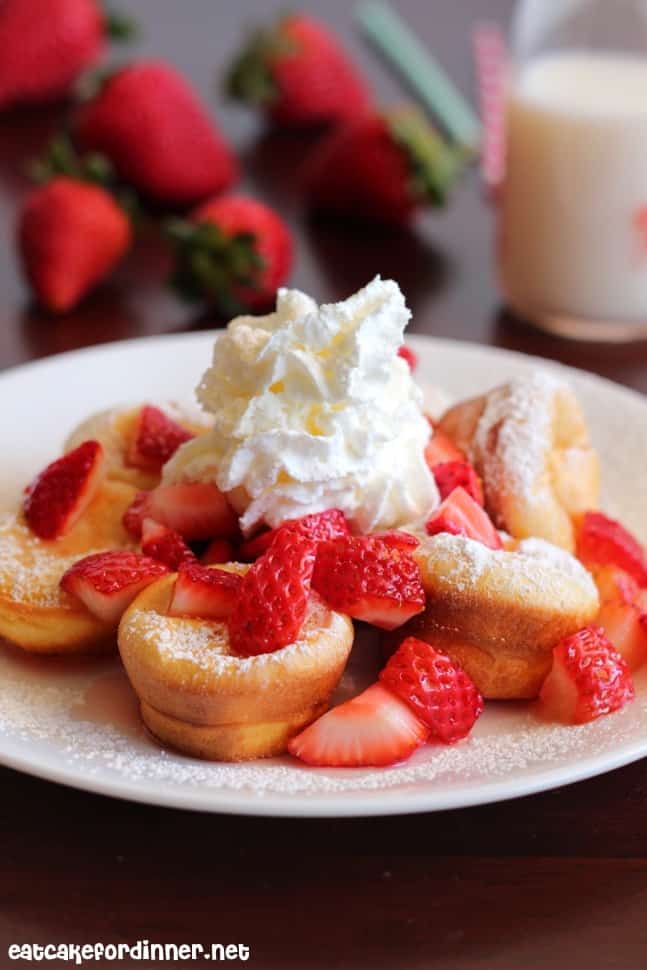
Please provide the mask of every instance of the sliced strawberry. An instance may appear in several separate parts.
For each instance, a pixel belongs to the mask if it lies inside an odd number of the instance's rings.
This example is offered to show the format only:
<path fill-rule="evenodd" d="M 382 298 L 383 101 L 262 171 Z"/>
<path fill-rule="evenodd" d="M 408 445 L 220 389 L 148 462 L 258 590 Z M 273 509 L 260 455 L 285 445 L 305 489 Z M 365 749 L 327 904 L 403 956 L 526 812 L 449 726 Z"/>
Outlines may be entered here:
<path fill-rule="evenodd" d="M 26 490 L 24 505 L 25 518 L 31 530 L 42 539 L 55 539 L 67 532 L 80 517 L 96 494 L 105 476 L 105 461 L 103 448 L 99 442 L 90 439 L 50 464 L 33 480 Z"/>
<path fill-rule="evenodd" d="M 200 558 L 201 563 L 204 565 L 220 564 L 233 561 L 235 557 L 234 548 L 231 542 L 225 539 L 214 539 L 208 546 Z"/>
<path fill-rule="evenodd" d="M 585 513 L 579 528 L 577 538 L 577 555 L 586 566 L 612 564 L 630 574 L 641 587 L 647 587 L 647 558 L 643 548 L 633 535 L 618 522 L 595 510 Z"/>
<path fill-rule="evenodd" d="M 500 536 L 486 512 L 462 487 L 458 487 L 442 503 L 427 521 L 426 530 L 429 535 L 433 535 L 444 532 L 456 535 L 461 535 L 479 542 L 494 550 L 499 550 L 504 547 Z"/>
<path fill-rule="evenodd" d="M 197 558 L 179 534 L 166 526 L 149 518 L 144 518 L 142 529 L 142 553 L 168 566 L 172 571 L 176 571 L 182 563 L 197 561 Z"/>
<path fill-rule="evenodd" d="M 411 373 L 415 371 L 418 365 L 418 356 L 410 347 L 404 344 L 398 349 L 398 356 L 405 360 L 409 366 Z"/>
<path fill-rule="evenodd" d="M 240 575 L 216 568 L 207 568 L 197 563 L 185 563 L 180 566 L 168 613 L 173 616 L 187 616 L 218 620 L 225 620 L 231 615 L 241 590 L 242 579 Z"/>
<path fill-rule="evenodd" d="M 567 723 L 584 723 L 618 710 L 634 697 L 634 690 L 629 669 L 625 661 L 610 642 L 602 629 L 596 626 L 590 626 L 562 640 L 554 649 L 552 668 L 541 689 L 540 698 L 547 711 L 557 719 Z"/>
<path fill-rule="evenodd" d="M 604 631 L 609 640 L 624 659 L 632 672 L 639 668 L 647 659 L 647 630 L 642 621 L 644 614 L 640 608 L 632 603 L 617 601 L 608 601 L 602 605 L 597 618 L 597 623 Z"/>
<path fill-rule="evenodd" d="M 433 473 L 434 466 L 444 463 L 458 461 L 463 462 L 467 461 L 465 454 L 460 450 L 448 436 L 439 431 L 433 431 L 425 450 L 425 457 L 427 465 Z"/>
<path fill-rule="evenodd" d="M 597 586 L 601 603 L 613 602 L 634 603 L 640 594 L 640 588 L 634 578 L 623 570 L 613 565 L 597 567 L 593 570 L 594 579 Z"/>
<path fill-rule="evenodd" d="M 131 504 L 124 514 L 122 521 L 125 529 L 135 538 L 139 539 L 142 533 L 143 521 L 146 514 L 146 504 L 148 500 L 149 492 L 145 491 L 139 491 Z"/>
<path fill-rule="evenodd" d="M 179 483 L 159 486 L 150 493 L 144 505 L 145 516 L 162 523 L 177 532 L 185 539 L 189 541 L 210 539 L 214 537 L 227 537 L 237 532 L 237 519 L 226 498 L 215 485 L 208 483 Z"/>
<path fill-rule="evenodd" d="M 66 571 L 60 582 L 62 588 L 79 599 L 88 610 L 105 622 L 116 626 L 124 612 L 140 591 L 160 577 L 170 572 L 166 566 L 140 553 L 121 550 L 94 554 L 78 561 Z"/>
<path fill-rule="evenodd" d="M 480 506 L 484 507 L 484 497 L 482 483 L 474 468 L 468 461 L 452 461 L 444 462 L 434 466 L 432 470 L 441 499 L 448 498 L 457 487 L 462 487 Z"/>
<path fill-rule="evenodd" d="M 134 437 L 127 454 L 127 461 L 133 466 L 153 470 L 160 470 L 182 444 L 194 437 L 194 435 L 160 409 L 151 405 L 144 405 L 139 414 Z"/>
<path fill-rule="evenodd" d="M 399 647 L 380 674 L 380 682 L 408 705 L 420 720 L 428 726 L 432 736 L 447 744 L 451 744 L 467 736 L 483 710 L 483 699 L 471 680 L 459 665 L 427 643 L 409 636 Z"/>
<path fill-rule="evenodd" d="M 350 534 L 347 520 L 343 512 L 337 509 L 330 509 L 319 513 L 314 513 L 297 519 L 287 520 L 279 527 L 264 532 L 241 545 L 240 552 L 241 558 L 246 561 L 255 559 L 269 548 L 279 529 L 288 529 L 296 532 L 316 542 L 321 542 Z"/>
<path fill-rule="evenodd" d="M 317 543 L 296 532 L 287 530 L 279 530 L 270 547 L 249 569 L 243 579 L 240 594 L 229 623 L 230 642 L 234 652 L 245 656 L 272 652 L 295 641 L 298 637 L 305 617 L 317 549 Z"/>
<path fill-rule="evenodd" d="M 392 548 L 399 549 L 405 551 L 410 551 L 416 548 L 420 545 L 420 540 L 412 534 L 401 530 L 393 530 L 372 534 L 373 538 L 377 538 Z"/>
<path fill-rule="evenodd" d="M 424 609 L 425 599 L 419 567 L 409 552 L 394 547 L 374 536 L 349 536 L 321 544 L 318 548 L 317 559 L 313 579 L 313 588 L 335 609 L 384 629 L 393 630 Z"/>
<path fill-rule="evenodd" d="M 288 752 L 310 765 L 336 767 L 363 767 L 388 765 L 406 760 L 428 738 L 429 730 L 405 703 L 380 684 L 374 684 L 358 696 L 332 709 L 292 739 L 288 745 Z"/>

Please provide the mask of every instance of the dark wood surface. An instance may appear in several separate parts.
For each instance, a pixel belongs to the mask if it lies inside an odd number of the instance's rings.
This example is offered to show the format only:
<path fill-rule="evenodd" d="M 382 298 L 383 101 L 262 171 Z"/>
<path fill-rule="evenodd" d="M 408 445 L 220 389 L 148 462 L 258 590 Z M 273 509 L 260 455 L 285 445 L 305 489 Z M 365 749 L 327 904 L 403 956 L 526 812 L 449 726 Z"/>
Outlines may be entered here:
<path fill-rule="evenodd" d="M 8 770 L 0 770 L 0 968 L 9 965 L 4 953 L 11 942 L 242 942 L 253 948 L 249 965 L 267 970 L 325 968 L 477 968 L 523 970 L 552 967 L 641 969 L 647 961 L 647 825 L 647 779 L 643 763 L 588 782 L 519 801 L 477 809 L 401 818 L 335 821 L 265 820 L 191 814 L 124 803 L 48 784 Z M 297 234 L 298 250 L 293 282 L 322 300 L 343 297 L 378 271 L 399 280 L 414 311 L 413 331 L 487 343 L 561 359 L 647 392 L 647 347 L 604 348 L 560 342 L 523 328 L 501 312 L 491 265 L 492 214 L 481 200 L 476 177 L 465 181 L 447 214 L 427 217 L 407 236 L 361 234 L 311 223 L 300 210 L 294 190 L 295 171 L 308 144 L 301 138 L 267 134 L 248 113 L 217 101 L 213 86 L 244 26 L 282 5 L 258 0 L 130 0 L 145 29 L 140 50 L 174 60 L 208 94 L 245 164 L 245 184 L 281 208 Z M 0 367 L 78 347 L 132 336 L 210 327 L 219 321 L 187 311 L 160 287 L 165 261 L 154 239 L 143 242 L 118 277 L 68 317 L 53 322 L 31 304 L 18 276 L 12 243 L 14 214 L 25 187 L 24 160 L 41 149 L 60 117 L 56 110 L 0 118 Z M 472 90 L 468 27 L 478 17 L 509 18 L 512 0 L 402 0 L 397 4 L 468 95 Z M 308 4 L 341 29 L 385 101 L 402 98 L 402 91 L 354 32 L 345 0 L 322 0 Z"/>

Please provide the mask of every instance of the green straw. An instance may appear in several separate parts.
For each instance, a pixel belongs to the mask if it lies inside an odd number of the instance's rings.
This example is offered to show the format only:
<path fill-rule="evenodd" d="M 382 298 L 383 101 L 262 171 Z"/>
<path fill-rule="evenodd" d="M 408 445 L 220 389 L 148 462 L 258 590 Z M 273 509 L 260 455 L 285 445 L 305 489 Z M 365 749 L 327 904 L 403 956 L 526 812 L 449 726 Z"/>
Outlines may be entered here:
<path fill-rule="evenodd" d="M 477 152 L 481 136 L 481 126 L 473 110 L 443 69 L 421 43 L 391 6 L 378 0 L 367 0 L 358 6 L 355 13 L 356 19 L 366 34 L 383 55 L 399 72 L 414 91 L 426 108 L 442 125 L 454 141 Z"/>

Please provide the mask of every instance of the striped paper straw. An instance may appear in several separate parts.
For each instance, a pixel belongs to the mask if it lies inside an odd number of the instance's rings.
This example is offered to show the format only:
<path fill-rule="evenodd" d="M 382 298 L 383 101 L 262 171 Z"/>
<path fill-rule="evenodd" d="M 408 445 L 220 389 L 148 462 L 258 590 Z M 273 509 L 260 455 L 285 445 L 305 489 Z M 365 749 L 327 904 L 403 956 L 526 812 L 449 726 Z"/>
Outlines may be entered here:
<path fill-rule="evenodd" d="M 506 158 L 505 92 L 508 58 L 503 34 L 496 25 L 484 24 L 476 27 L 473 33 L 473 45 L 483 129 L 481 152 L 481 164 L 482 176 L 486 189 L 495 199 L 505 176 Z"/>
<path fill-rule="evenodd" d="M 473 152 L 477 151 L 480 138 L 480 124 L 473 109 L 441 66 L 390 4 L 381 0 L 365 0 L 356 7 L 355 16 L 363 31 L 381 53 L 390 65 L 398 71 L 425 107 L 442 125 L 455 142 Z"/>

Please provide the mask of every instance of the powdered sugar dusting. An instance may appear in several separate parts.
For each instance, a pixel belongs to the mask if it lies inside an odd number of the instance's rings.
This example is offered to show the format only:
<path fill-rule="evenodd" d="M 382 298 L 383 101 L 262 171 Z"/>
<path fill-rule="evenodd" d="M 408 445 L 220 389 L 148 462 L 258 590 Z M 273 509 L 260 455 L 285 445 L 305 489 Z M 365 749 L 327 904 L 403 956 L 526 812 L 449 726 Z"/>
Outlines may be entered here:
<path fill-rule="evenodd" d="M 287 757 L 237 765 L 206 763 L 163 750 L 141 730 L 129 731 L 79 718 L 76 712 L 96 674 L 71 673 L 68 679 L 60 674 L 49 681 L 42 676 L 26 676 L 22 663 L 9 654 L 0 658 L 0 735 L 47 752 L 53 766 L 78 772 L 84 777 L 145 784 L 152 797 L 187 786 L 211 792 L 250 792 L 250 796 L 293 795 L 316 796 L 404 789 L 411 785 L 456 786 L 465 791 L 505 779 L 557 767 L 562 763 L 603 756 L 647 736 L 647 683 L 641 679 L 637 699 L 622 712 L 579 728 L 543 723 L 533 705 L 489 704 L 470 739 L 455 746 L 425 745 L 407 764 L 386 769 L 354 770 L 311 769 Z"/>
<path fill-rule="evenodd" d="M 513 380 L 488 394 L 485 409 L 477 426 L 472 447 L 471 458 L 477 466 L 483 469 L 484 476 L 494 491 L 505 489 L 527 498 L 531 497 L 541 481 L 551 437 L 552 410 L 551 400 L 562 383 L 550 373 L 540 370 Z M 493 451 L 492 436 L 496 436 L 496 457 Z"/>
<path fill-rule="evenodd" d="M 131 613 L 126 625 L 121 628 L 120 637 L 136 640 L 140 639 L 156 652 L 161 660 L 167 662 L 184 661 L 197 671 L 211 675 L 223 674 L 228 671 L 244 673 L 252 668 L 273 667 L 280 676 L 287 663 L 299 657 L 314 656 L 318 648 L 318 639 L 321 633 L 318 621 L 321 616 L 331 617 L 328 611 L 322 612 L 319 606 L 311 601 L 299 640 L 273 652 L 243 658 L 230 652 L 228 629 L 225 623 L 169 617 L 152 610 L 136 610 Z"/>
<path fill-rule="evenodd" d="M 58 607 L 68 602 L 68 596 L 59 589 L 59 582 L 64 572 L 83 555 L 89 555 L 100 550 L 91 549 L 86 552 L 65 556 L 55 552 L 49 552 L 46 547 L 17 516 L 9 516 L 0 523 L 0 591 L 14 601 L 37 607 Z"/>
<path fill-rule="evenodd" d="M 442 533 L 424 538 L 414 554 L 420 563 L 424 575 L 427 564 L 437 585 L 464 592 L 475 588 L 486 572 L 488 586 L 495 594 L 514 585 L 515 589 L 523 589 L 526 594 L 540 593 L 544 597 L 554 594 L 561 598 L 566 582 L 577 587 L 580 593 L 595 599 L 597 595 L 596 586 L 590 574 L 572 555 L 544 540 L 530 539 L 520 542 L 516 552 L 493 550 L 467 537 Z"/>

